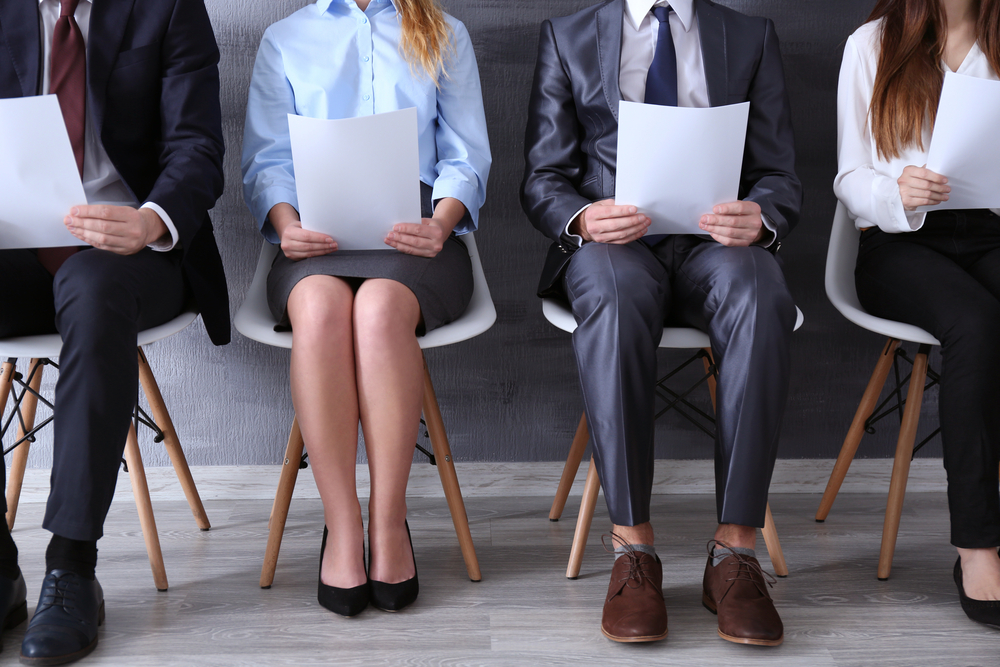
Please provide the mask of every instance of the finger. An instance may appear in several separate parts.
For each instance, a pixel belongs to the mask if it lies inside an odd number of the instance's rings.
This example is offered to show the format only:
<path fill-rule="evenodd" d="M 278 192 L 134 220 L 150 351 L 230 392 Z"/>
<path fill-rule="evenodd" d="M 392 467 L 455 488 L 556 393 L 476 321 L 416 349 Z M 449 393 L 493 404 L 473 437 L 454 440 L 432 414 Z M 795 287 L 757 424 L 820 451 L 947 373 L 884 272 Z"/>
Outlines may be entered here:
<path fill-rule="evenodd" d="M 616 243 L 627 242 L 627 239 L 633 238 L 638 238 L 645 234 L 649 226 L 647 223 L 626 227 L 621 229 L 607 230 L 601 233 L 592 235 L 595 241 L 606 243 Z"/>
<path fill-rule="evenodd" d="M 752 243 L 753 239 L 734 238 L 724 234 L 717 234 L 713 233 L 711 235 L 716 241 L 725 246 L 730 247 L 743 247 L 748 246 Z"/>
<path fill-rule="evenodd" d="M 325 233 L 311 230 L 307 230 L 297 226 L 287 228 L 284 233 L 287 238 L 303 242 L 312 243 L 323 243 L 328 244 L 335 243 L 334 239 Z"/>
<path fill-rule="evenodd" d="M 761 224 L 756 216 L 746 215 L 706 215 L 701 219 L 704 224 L 720 227 L 725 227 L 737 229 L 751 229 L 758 230 Z"/>
<path fill-rule="evenodd" d="M 753 202 L 743 201 L 736 201 L 717 205 L 713 207 L 713 213 L 719 215 L 751 215 L 759 212 L 759 206 Z"/>
<path fill-rule="evenodd" d="M 923 179 L 912 179 L 912 182 L 906 184 L 907 187 L 917 191 L 924 191 L 940 193 L 950 193 L 951 189 L 950 186 Z"/>
<path fill-rule="evenodd" d="M 587 209 L 585 213 L 588 221 L 593 221 L 620 218 L 633 216 L 638 213 L 638 209 L 634 206 L 605 205 L 607 206 L 593 206 Z"/>
<path fill-rule="evenodd" d="M 433 249 L 410 245 L 397 238 L 391 240 L 387 239 L 386 243 L 397 249 L 399 251 L 407 254 L 429 258 L 437 255 L 437 251 Z"/>
<path fill-rule="evenodd" d="M 435 254 L 440 251 L 442 245 L 440 239 L 397 232 L 391 232 L 387 235 L 386 242 L 392 240 L 398 243 L 409 247 L 432 251 Z"/>
<path fill-rule="evenodd" d="M 119 254 L 132 254 L 142 248 L 136 247 L 136 243 L 128 243 L 124 237 L 114 236 L 79 228 L 75 230 L 70 230 L 75 237 L 95 248 L 110 251 Z"/>
<path fill-rule="evenodd" d="M 407 234 L 415 236 L 421 236 L 428 237 L 432 235 L 435 231 L 430 229 L 430 225 L 427 225 L 415 223 L 399 223 L 393 226 L 392 231 L 399 233 Z"/>
<path fill-rule="evenodd" d="M 630 243 L 637 240 L 641 238 L 646 234 L 647 230 L 641 230 L 631 234 L 618 240 L 610 241 L 608 243 L 622 245 Z"/>
<path fill-rule="evenodd" d="M 910 175 L 920 179 L 937 183 L 944 184 L 948 182 L 948 179 L 944 176 L 930 170 L 925 167 L 913 167 L 910 171 Z"/>
<path fill-rule="evenodd" d="M 126 206 L 100 205 L 80 205 L 72 208 L 69 214 L 75 217 L 86 218 L 93 218 L 105 220 L 114 220 L 124 222 L 134 219 L 136 215 L 136 210 Z"/>
<path fill-rule="evenodd" d="M 702 224 L 701 228 L 710 234 L 740 240 L 754 240 L 759 232 L 759 228 L 741 227 L 735 227 L 726 225 Z"/>
<path fill-rule="evenodd" d="M 651 220 L 645 215 L 640 214 L 626 217 L 619 217 L 611 218 L 595 221 L 588 225 L 588 229 L 591 235 L 613 233 L 613 232 L 626 230 L 638 227 L 647 227 L 651 224 Z"/>
<path fill-rule="evenodd" d="M 321 254 L 326 254 L 336 249 L 337 247 L 336 243 L 322 243 L 304 242 L 293 240 L 287 240 L 281 244 L 282 251 L 289 252 L 306 253 L 310 255 Z"/>
<path fill-rule="evenodd" d="M 135 226 L 122 221 L 72 216 L 68 216 L 63 222 L 70 228 L 78 228 L 94 232 L 118 237 L 135 236 L 137 230 Z"/>

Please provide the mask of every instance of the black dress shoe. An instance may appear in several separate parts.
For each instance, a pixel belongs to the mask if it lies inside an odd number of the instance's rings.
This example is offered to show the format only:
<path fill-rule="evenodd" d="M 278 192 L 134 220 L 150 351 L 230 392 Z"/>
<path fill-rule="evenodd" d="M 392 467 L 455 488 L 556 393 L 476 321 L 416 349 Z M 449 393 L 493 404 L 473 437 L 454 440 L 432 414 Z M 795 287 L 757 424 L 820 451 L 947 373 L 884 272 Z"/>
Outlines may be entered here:
<path fill-rule="evenodd" d="M 56 569 L 46 574 L 43 582 L 39 601 L 22 642 L 20 660 L 22 664 L 45 666 L 66 664 L 84 657 L 93 651 L 98 642 L 98 627 L 103 623 L 105 616 L 103 591 L 97 579 L 91 580 L 71 571 Z"/>
<path fill-rule="evenodd" d="M 321 549 L 320 562 L 320 574 L 317 597 L 321 606 L 341 616 L 351 617 L 360 613 L 369 605 L 369 586 L 368 581 L 358 586 L 350 588 L 341 588 L 325 585 L 321 578 L 323 558 L 328 538 L 328 529 L 324 525 L 324 530 Z M 363 563 L 365 557 L 363 548 Z"/>
<path fill-rule="evenodd" d="M 9 579 L 4 576 L 0 576 L 0 630 L 6 630 L 17 626 L 27 618 L 26 595 L 26 587 L 23 577 L 20 573 L 16 579 Z M 0 642 L 0 650 L 2 650 L 2 642 Z"/>
<path fill-rule="evenodd" d="M 415 559 L 408 523 L 404 523 L 406 528 L 411 550 L 411 555 L 414 559 L 414 577 L 399 583 L 384 583 L 370 578 L 371 604 L 382 611 L 397 612 L 412 604 L 418 596 L 419 588 Z"/>
<path fill-rule="evenodd" d="M 964 591 L 963 576 L 961 565 L 961 559 L 959 556 L 954 568 L 954 579 L 959 591 L 962 609 L 971 620 L 996 628 L 1000 630 L 1000 601 L 986 601 L 969 598 Z"/>

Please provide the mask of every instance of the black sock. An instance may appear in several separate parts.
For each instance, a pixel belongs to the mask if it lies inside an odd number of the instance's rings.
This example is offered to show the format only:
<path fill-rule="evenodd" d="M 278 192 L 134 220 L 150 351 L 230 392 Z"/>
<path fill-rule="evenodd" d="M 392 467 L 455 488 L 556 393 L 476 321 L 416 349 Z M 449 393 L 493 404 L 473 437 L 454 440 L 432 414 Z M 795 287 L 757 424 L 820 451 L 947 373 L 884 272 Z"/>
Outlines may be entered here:
<path fill-rule="evenodd" d="M 18 564 L 18 550 L 9 530 L 5 520 L 0 516 L 0 522 L 2 522 L 2 528 L 0 528 L 0 576 L 13 580 L 17 579 L 20 575 L 20 570 Z"/>
<path fill-rule="evenodd" d="M 47 548 L 46 555 L 46 572 L 58 569 L 70 571 L 91 580 L 95 579 L 95 571 L 97 559 L 97 551 L 96 541 L 80 541 L 62 537 L 54 534 Z"/>

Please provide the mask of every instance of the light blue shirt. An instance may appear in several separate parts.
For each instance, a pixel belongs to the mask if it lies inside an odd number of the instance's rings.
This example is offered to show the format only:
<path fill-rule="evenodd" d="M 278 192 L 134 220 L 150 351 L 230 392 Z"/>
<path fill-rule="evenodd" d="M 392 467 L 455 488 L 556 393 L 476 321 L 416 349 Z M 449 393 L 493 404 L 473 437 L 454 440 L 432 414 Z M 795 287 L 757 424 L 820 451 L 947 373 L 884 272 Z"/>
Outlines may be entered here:
<path fill-rule="evenodd" d="M 370 115 L 413 107 L 417 108 L 420 180 L 433 187 L 433 201 L 448 197 L 460 200 L 471 214 L 472 222 L 454 228 L 459 235 L 476 229 L 479 210 L 484 203 L 491 158 L 477 65 L 471 41 L 464 25 L 449 15 L 445 17 L 454 35 L 444 53 L 446 75 L 440 75 L 440 90 L 419 66 L 411 66 L 400 53 L 401 23 L 392 0 L 372 0 L 364 13 L 353 0 L 321 0 L 268 27 L 260 44 L 250 86 L 244 134 L 242 165 L 245 200 L 266 238 L 274 244 L 280 241 L 267 216 L 272 207 L 285 201 L 298 209 L 287 117 L 289 113 L 316 118 L 337 119 Z"/>

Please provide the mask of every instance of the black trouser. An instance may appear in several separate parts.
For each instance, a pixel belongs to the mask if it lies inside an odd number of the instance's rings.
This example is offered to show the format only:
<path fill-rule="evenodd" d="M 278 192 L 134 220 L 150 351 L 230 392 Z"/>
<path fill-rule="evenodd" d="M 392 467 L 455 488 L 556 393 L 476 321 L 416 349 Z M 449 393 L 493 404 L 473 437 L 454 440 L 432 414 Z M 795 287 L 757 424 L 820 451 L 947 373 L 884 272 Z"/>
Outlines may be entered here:
<path fill-rule="evenodd" d="M 623 245 L 590 243 L 576 251 L 566 270 L 564 284 L 577 324 L 573 339 L 595 458 L 612 522 L 630 526 L 648 522 L 653 477 L 656 352 L 666 320 L 708 332 L 719 372 L 717 391 L 717 428 L 715 468 L 718 522 L 762 527 L 788 388 L 790 361 L 789 345 L 797 313 L 777 258 L 761 247 L 727 247 L 692 236 L 671 236 L 651 247 L 641 240 Z"/>
<path fill-rule="evenodd" d="M 960 548 L 992 548 L 1000 546 L 1000 494 L 998 490 L 998 466 L 1000 462 L 1000 218 L 988 211 L 942 211 L 929 213 L 922 229 L 910 233 L 888 234 L 874 229 L 863 232 L 856 271 L 857 290 L 860 302 L 870 314 L 923 327 L 942 343 L 942 357 L 939 411 L 951 520 L 951 543 Z"/>
<path fill-rule="evenodd" d="M 0 314 L 0 337 L 60 332 L 63 340 L 56 391 L 51 486 L 43 527 L 60 536 L 77 540 L 97 540 L 103 535 L 103 523 L 111 503 L 130 422 L 137 399 L 138 369 L 136 346 L 138 332 L 168 321 L 182 312 L 186 294 L 180 264 L 180 250 L 161 254 L 147 248 L 130 257 L 88 248 L 70 257 L 53 278 L 38 262 L 32 250 L 0 250 L 0 289 L 4 306 Z"/>

